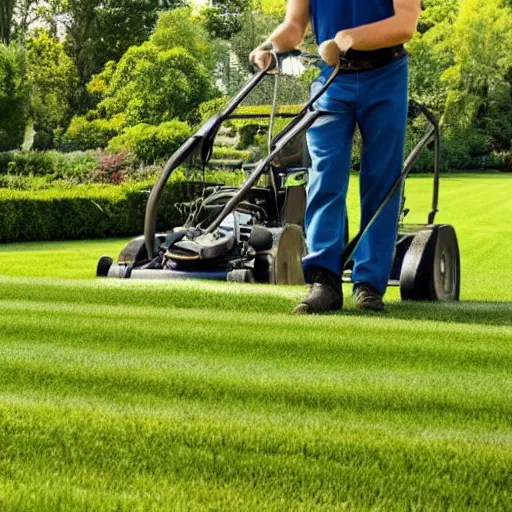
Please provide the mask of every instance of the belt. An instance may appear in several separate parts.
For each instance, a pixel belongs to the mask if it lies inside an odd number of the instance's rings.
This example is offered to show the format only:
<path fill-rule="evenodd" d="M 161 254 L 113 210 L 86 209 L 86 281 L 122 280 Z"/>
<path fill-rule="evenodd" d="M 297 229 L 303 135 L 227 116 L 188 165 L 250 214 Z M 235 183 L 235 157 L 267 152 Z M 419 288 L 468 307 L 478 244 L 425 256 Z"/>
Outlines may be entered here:
<path fill-rule="evenodd" d="M 339 73 L 341 74 L 363 72 L 377 69 L 383 67 L 388 64 L 405 56 L 407 52 L 402 44 L 397 46 L 371 51 L 348 50 L 346 54 L 341 57 L 341 64 Z"/>

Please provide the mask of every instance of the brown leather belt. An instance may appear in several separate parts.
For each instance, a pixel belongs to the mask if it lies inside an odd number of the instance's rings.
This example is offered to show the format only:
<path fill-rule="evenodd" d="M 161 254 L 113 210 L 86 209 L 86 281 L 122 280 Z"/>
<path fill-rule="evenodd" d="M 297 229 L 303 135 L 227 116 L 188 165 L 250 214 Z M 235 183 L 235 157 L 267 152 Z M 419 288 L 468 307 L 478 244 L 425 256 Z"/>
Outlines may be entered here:
<path fill-rule="evenodd" d="M 349 50 L 345 55 L 341 57 L 341 64 L 339 73 L 343 74 L 350 73 L 354 73 L 368 71 L 378 69 L 387 65 L 388 64 L 405 56 L 407 53 L 403 45 L 397 45 L 399 46 L 372 51 L 365 51 Z"/>

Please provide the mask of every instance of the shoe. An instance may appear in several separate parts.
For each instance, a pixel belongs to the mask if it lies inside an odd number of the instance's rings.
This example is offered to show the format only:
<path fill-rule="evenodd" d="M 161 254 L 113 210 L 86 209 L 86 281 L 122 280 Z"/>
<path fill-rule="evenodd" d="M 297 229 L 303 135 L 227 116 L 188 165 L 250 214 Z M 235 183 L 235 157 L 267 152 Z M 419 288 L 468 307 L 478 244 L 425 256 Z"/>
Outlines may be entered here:
<path fill-rule="evenodd" d="M 320 269 L 316 269 L 310 273 L 308 286 L 309 290 L 307 295 L 300 304 L 295 307 L 293 311 L 294 314 L 322 314 L 340 311 L 343 305 L 343 299 L 341 283 L 341 278 L 328 270 Z"/>
<path fill-rule="evenodd" d="M 353 291 L 353 299 L 358 310 L 367 311 L 380 312 L 384 311 L 384 305 L 381 294 L 377 293 L 374 288 L 364 283 L 355 284 Z"/>

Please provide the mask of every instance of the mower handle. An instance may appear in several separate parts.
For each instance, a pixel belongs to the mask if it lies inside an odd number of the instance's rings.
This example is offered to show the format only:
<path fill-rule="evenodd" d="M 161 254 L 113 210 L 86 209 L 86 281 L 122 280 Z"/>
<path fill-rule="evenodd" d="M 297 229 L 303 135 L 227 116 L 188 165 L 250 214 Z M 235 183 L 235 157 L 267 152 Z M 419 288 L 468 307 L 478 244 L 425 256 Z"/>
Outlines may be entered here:
<path fill-rule="evenodd" d="M 148 257 L 152 259 L 154 252 L 154 239 L 156 232 L 156 217 L 158 205 L 165 186 L 174 170 L 184 163 L 186 159 L 195 153 L 200 153 L 202 163 L 205 165 L 211 155 L 214 139 L 222 123 L 232 115 L 235 110 L 272 69 L 279 68 L 280 63 L 285 59 L 292 56 L 297 57 L 303 54 L 300 50 L 295 49 L 287 52 L 273 52 L 274 58 L 266 69 L 259 70 L 228 103 L 220 114 L 212 116 L 168 160 L 160 176 L 151 191 L 146 208 L 144 228 L 144 236 Z M 318 94 L 304 105 L 302 110 L 280 135 L 273 142 L 274 147 L 278 146 L 281 141 L 288 140 L 288 134 L 304 121 L 313 104 L 326 90 L 336 75 L 338 66 L 330 78 Z M 231 208 L 226 208 L 217 220 L 225 218 L 230 212 L 243 198 L 241 193 L 229 203 Z M 260 176 L 264 171 L 263 166 L 258 172 Z"/>

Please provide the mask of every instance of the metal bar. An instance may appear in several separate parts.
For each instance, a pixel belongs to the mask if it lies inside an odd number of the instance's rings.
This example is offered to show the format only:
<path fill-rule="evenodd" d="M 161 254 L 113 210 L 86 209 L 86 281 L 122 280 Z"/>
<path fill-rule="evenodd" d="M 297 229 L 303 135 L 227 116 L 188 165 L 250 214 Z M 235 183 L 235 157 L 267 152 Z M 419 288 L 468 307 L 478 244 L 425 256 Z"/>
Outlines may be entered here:
<path fill-rule="evenodd" d="M 254 186 L 267 168 L 284 147 L 287 144 L 296 136 L 303 131 L 308 129 L 321 114 L 318 110 L 307 113 L 293 131 L 289 132 L 282 138 L 269 155 L 262 160 L 239 190 L 237 194 L 225 205 L 223 209 L 214 221 L 206 228 L 205 233 L 210 233 L 217 229 L 225 218 L 234 211 L 239 204 L 245 197 L 250 189 Z"/>
<path fill-rule="evenodd" d="M 343 253 L 341 261 L 341 270 L 344 271 L 346 266 L 352 259 L 362 238 L 375 221 L 392 197 L 402 185 L 409 174 L 415 162 L 423 149 L 429 141 L 435 132 L 435 127 L 431 125 L 427 130 L 416 146 L 410 154 L 404 164 L 404 167 L 400 175 L 394 183 L 384 198 L 379 207 L 370 220 L 367 225 L 363 227 L 353 240 L 348 244 Z"/>
<path fill-rule="evenodd" d="M 339 71 L 341 64 L 341 60 L 340 60 L 323 86 L 313 97 L 309 99 L 307 103 L 303 106 L 302 110 L 297 114 L 295 119 L 290 122 L 275 138 L 273 142 L 274 145 L 278 144 L 281 139 L 285 137 L 287 133 L 294 129 L 294 128 L 311 108 L 314 104 L 326 91 L 335 79 Z"/>
<path fill-rule="evenodd" d="M 434 176 L 433 191 L 432 210 L 429 214 L 428 219 L 428 224 L 434 224 L 436 215 L 438 211 L 439 198 L 440 178 L 440 160 L 441 138 L 439 126 L 436 121 L 435 128 L 435 136 L 434 159 Z"/>
<path fill-rule="evenodd" d="M 149 258 L 153 258 L 154 252 L 153 240 L 156 232 L 156 215 L 159 202 L 164 189 L 167 182 L 174 170 L 180 166 L 207 138 L 213 138 L 220 125 L 239 105 L 265 76 L 267 72 L 266 68 L 254 75 L 244 86 L 240 91 L 228 104 L 220 115 L 211 118 L 189 139 L 173 154 L 166 164 L 149 197 L 146 209 L 144 233 L 146 247 Z"/>
<path fill-rule="evenodd" d="M 151 191 L 146 208 L 144 231 L 145 243 L 148 255 L 150 259 L 153 257 L 154 249 L 154 241 L 156 230 L 156 216 L 157 210 L 163 191 L 168 180 L 173 171 L 183 163 L 201 144 L 203 138 L 194 136 L 187 140 L 168 161 L 155 185 Z"/>
<path fill-rule="evenodd" d="M 256 113 L 254 114 L 233 114 L 226 117 L 226 120 L 235 120 L 240 119 L 238 120 L 249 119 L 270 119 L 271 115 L 262 113 Z M 286 113 L 279 113 L 274 116 L 277 118 L 295 118 L 298 114 Z"/>

